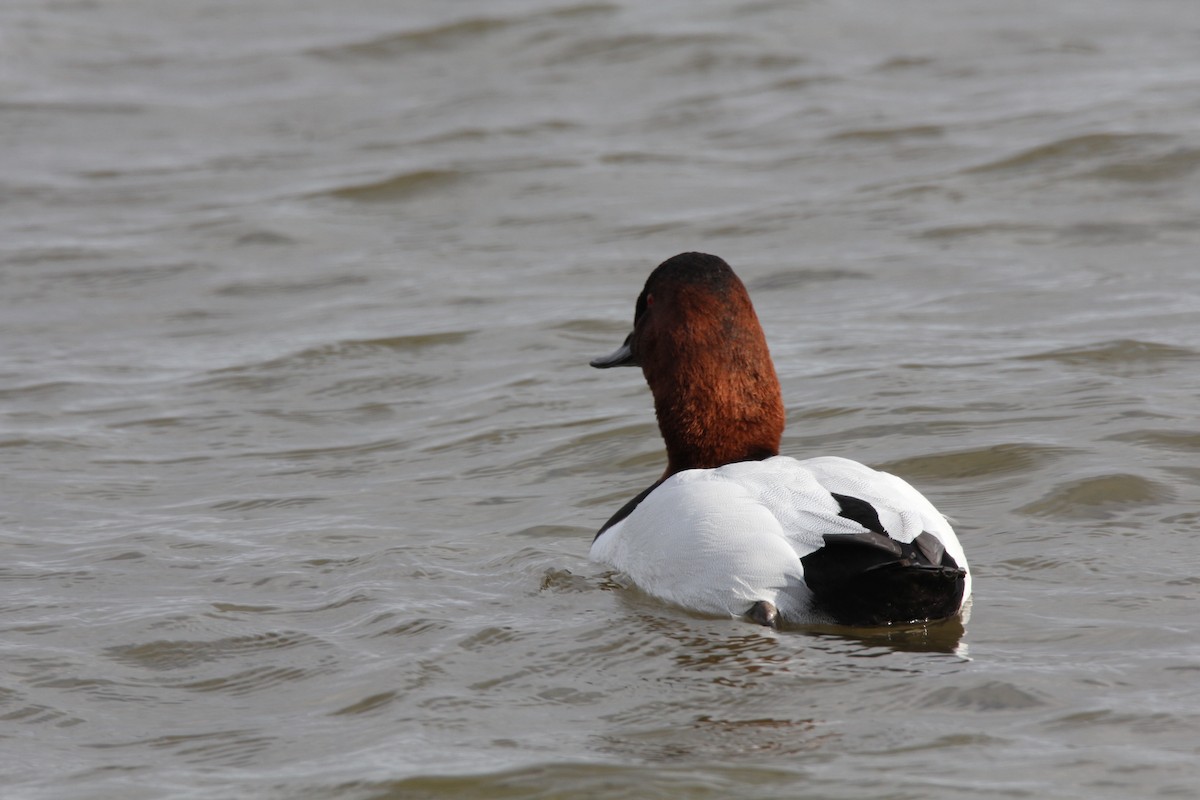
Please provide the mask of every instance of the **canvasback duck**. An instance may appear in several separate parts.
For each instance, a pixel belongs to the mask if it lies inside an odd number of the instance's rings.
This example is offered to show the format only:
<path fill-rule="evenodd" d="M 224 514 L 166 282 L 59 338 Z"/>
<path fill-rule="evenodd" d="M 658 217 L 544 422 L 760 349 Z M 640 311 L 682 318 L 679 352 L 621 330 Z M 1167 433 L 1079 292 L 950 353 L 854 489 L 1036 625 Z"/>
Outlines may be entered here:
<path fill-rule="evenodd" d="M 932 621 L 955 616 L 971 593 L 971 578 L 962 547 L 948 522 L 921 493 L 900 478 L 836 456 L 800 460 L 778 455 L 785 417 L 780 387 L 761 327 L 745 287 L 724 260 L 704 253 L 681 253 L 653 270 L 636 302 L 633 330 L 615 353 L 592 361 L 592 367 L 640 366 L 651 391 L 668 458 L 664 476 L 621 508 L 597 533 L 589 557 L 626 574 L 638 588 L 662 600 L 704 614 L 739 617 L 773 627 L 822 623 L 861 626 Z"/>

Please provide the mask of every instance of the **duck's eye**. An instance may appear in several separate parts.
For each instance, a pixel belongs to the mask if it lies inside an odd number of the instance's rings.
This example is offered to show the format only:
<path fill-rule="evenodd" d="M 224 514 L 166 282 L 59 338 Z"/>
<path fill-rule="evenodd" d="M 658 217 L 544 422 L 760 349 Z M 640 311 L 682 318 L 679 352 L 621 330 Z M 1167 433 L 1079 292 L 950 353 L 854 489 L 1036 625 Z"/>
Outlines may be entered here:
<path fill-rule="evenodd" d="M 647 293 L 643 292 L 638 298 L 635 309 L 634 321 L 636 326 L 641 320 L 646 312 L 653 303 L 653 296 Z"/>

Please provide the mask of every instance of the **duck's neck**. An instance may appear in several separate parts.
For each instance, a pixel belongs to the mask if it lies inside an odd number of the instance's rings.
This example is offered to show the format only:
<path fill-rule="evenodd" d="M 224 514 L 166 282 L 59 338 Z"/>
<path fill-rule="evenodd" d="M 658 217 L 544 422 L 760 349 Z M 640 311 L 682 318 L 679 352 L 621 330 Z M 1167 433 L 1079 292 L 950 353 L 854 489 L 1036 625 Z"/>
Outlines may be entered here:
<path fill-rule="evenodd" d="M 697 352 L 680 352 L 677 363 L 681 368 L 657 375 L 650 387 L 654 396 L 657 419 L 667 449 L 668 463 L 664 477 L 686 469 L 713 468 L 735 462 L 764 459 L 778 454 L 785 418 L 779 383 L 760 329 L 752 332 L 742 332 L 741 340 L 718 336 L 705 342 L 690 338 L 688 346 L 697 346 Z"/>

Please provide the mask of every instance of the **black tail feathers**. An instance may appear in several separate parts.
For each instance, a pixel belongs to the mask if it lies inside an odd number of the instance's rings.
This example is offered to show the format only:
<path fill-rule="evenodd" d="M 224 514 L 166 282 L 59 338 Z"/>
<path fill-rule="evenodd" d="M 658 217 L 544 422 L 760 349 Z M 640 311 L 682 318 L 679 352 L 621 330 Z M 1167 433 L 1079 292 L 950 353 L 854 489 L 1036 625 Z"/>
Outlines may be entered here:
<path fill-rule="evenodd" d="M 932 534 L 923 531 L 911 544 L 900 543 L 881 533 L 870 531 L 857 534 L 831 534 L 824 537 L 824 547 L 802 558 L 805 582 L 813 593 L 817 604 L 841 625 L 870 626 L 931 621 L 952 617 L 962 605 L 966 574 Z"/>

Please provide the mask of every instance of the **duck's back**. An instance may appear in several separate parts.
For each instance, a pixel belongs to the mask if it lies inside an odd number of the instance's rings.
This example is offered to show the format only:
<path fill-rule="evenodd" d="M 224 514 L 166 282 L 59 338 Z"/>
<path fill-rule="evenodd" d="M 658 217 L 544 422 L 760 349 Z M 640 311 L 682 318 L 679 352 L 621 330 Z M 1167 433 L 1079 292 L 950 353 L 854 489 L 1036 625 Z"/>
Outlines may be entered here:
<path fill-rule="evenodd" d="M 924 497 L 903 480 L 845 459 L 829 457 L 799 461 L 785 456 L 676 473 L 647 495 L 629 515 L 603 532 L 592 545 L 591 558 L 626 572 L 637 586 L 659 598 L 704 613 L 741 616 L 760 600 L 772 603 L 786 621 L 794 623 L 841 621 L 842 607 L 827 596 L 845 591 L 868 596 L 876 587 L 888 594 L 907 591 L 883 583 L 896 578 L 896 570 L 883 568 L 913 558 L 925 562 L 931 557 L 959 569 L 959 593 L 949 614 L 956 610 L 970 590 L 963 551 L 949 524 Z"/>

